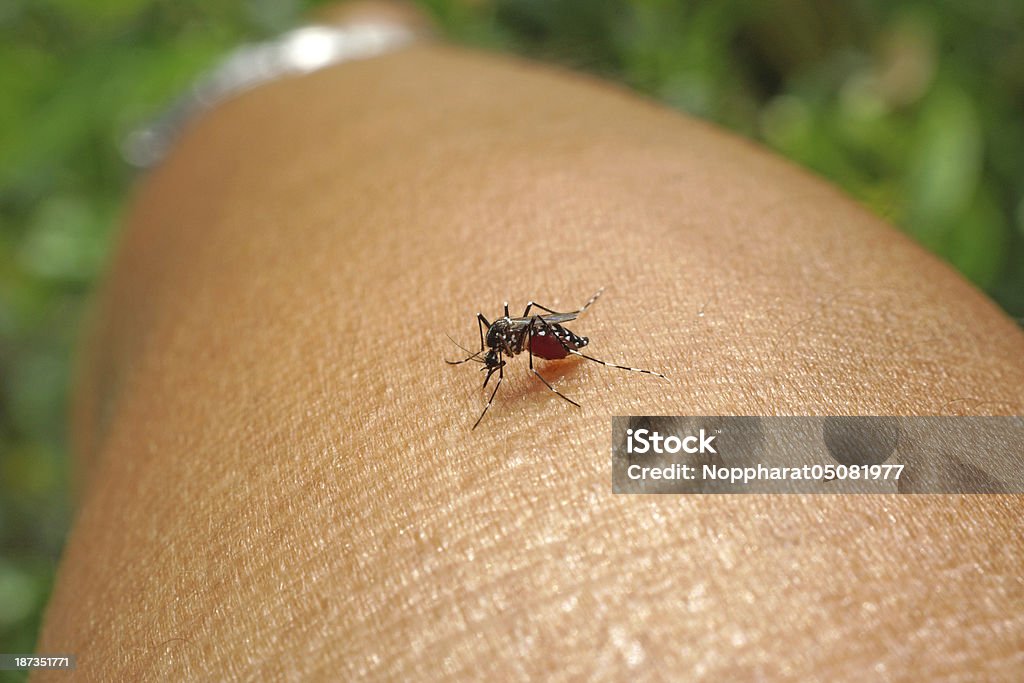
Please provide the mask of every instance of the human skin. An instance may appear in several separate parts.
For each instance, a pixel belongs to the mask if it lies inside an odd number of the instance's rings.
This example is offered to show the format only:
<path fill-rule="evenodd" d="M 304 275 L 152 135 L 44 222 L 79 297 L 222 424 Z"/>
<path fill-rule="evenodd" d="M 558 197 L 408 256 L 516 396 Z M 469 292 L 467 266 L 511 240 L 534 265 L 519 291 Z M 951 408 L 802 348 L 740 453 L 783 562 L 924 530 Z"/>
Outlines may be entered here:
<path fill-rule="evenodd" d="M 81 366 L 73 428 L 81 484 L 77 510 L 38 650 L 78 654 L 78 674 L 93 680 L 297 679 L 624 678 L 735 680 L 1013 680 L 1024 665 L 1021 504 L 1014 496 L 615 496 L 610 491 L 609 416 L 635 414 L 1021 414 L 1024 403 L 1024 335 L 995 306 L 953 271 L 831 187 L 760 148 L 604 83 L 540 66 L 438 46 L 421 47 L 274 83 L 225 103 L 195 122 L 164 164 L 142 182 L 96 310 Z M 577 308 L 601 285 L 606 293 L 573 327 L 596 357 L 665 372 L 672 383 L 575 359 L 543 364 L 542 373 L 583 407 L 568 405 L 529 375 L 525 357 L 511 358 L 501 390 L 478 429 L 470 430 L 487 399 L 476 364 L 448 367 L 441 360 L 465 355 L 444 336 L 478 346 L 477 310 L 493 320 L 505 299 L 516 313 L 532 298 L 557 310 Z"/>

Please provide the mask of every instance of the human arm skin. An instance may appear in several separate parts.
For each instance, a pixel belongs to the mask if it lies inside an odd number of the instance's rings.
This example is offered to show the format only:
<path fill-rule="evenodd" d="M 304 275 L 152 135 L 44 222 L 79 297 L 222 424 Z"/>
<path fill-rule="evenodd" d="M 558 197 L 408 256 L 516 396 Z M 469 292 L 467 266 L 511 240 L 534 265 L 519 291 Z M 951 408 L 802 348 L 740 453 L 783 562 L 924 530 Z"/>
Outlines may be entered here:
<path fill-rule="evenodd" d="M 1022 670 L 1021 499 L 1009 496 L 614 496 L 609 489 L 609 416 L 617 414 L 1021 414 L 1024 403 L 1024 335 L 996 307 L 946 266 L 825 184 L 759 148 L 602 83 L 528 64 L 431 45 L 348 65 L 253 90 L 205 115 L 141 187 L 97 309 L 91 341 L 84 352 L 74 422 L 82 492 L 38 650 L 78 654 L 80 673 L 97 680 L 507 678 L 668 677 L 715 680 L 1007 679 Z M 577 325 L 596 357 L 666 372 L 672 383 L 576 360 L 550 364 L 541 372 L 583 407 L 569 406 L 528 374 L 525 357 L 512 359 L 501 391 L 479 429 L 469 430 L 487 399 L 474 366 L 447 367 L 441 358 L 462 355 L 444 336 L 477 344 L 476 311 L 495 317 L 503 301 L 520 310 L 530 298 L 560 310 L 578 307 L 600 285 L 606 293 Z"/>

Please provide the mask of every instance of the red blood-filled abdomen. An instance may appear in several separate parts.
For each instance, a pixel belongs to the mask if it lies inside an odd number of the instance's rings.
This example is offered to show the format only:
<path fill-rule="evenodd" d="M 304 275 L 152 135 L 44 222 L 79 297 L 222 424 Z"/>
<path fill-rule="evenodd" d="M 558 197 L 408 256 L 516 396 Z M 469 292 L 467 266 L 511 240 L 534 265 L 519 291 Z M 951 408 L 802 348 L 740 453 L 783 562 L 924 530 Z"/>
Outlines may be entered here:
<path fill-rule="evenodd" d="M 550 335 L 539 336 L 535 334 L 532 338 L 530 348 L 533 355 L 540 358 L 551 360 L 564 358 L 569 355 L 567 350 L 563 346 L 554 336 Z"/>

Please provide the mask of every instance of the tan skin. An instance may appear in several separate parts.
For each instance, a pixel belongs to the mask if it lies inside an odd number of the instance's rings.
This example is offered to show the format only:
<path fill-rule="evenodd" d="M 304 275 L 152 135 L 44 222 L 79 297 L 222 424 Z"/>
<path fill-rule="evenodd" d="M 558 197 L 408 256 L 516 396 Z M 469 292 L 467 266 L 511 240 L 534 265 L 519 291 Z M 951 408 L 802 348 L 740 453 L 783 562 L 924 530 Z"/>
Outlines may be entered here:
<path fill-rule="evenodd" d="M 97 309 L 92 340 L 84 353 L 73 426 L 82 480 L 80 503 L 38 648 L 79 654 L 79 673 L 92 680 L 296 679 L 617 678 L 852 680 L 970 677 L 1010 681 L 1020 670 L 1023 604 L 1021 499 L 1010 496 L 615 496 L 610 493 L 609 416 L 628 414 L 1020 414 L 1024 405 L 1024 335 L 997 307 L 950 269 L 820 180 L 755 146 L 604 83 L 526 63 L 428 45 L 259 88 L 197 121 L 164 165 L 143 181 Z M 528 374 L 526 357 L 511 358 L 501 391 L 478 429 L 470 430 L 486 399 L 476 365 L 446 366 L 441 359 L 464 355 L 444 335 L 477 345 L 476 311 L 494 319 L 506 299 L 519 312 L 530 298 L 556 309 L 577 308 L 601 285 L 606 294 L 574 327 L 597 357 L 666 372 L 672 384 L 576 359 L 543 364 L 542 374 L 583 407 L 568 405 Z"/>

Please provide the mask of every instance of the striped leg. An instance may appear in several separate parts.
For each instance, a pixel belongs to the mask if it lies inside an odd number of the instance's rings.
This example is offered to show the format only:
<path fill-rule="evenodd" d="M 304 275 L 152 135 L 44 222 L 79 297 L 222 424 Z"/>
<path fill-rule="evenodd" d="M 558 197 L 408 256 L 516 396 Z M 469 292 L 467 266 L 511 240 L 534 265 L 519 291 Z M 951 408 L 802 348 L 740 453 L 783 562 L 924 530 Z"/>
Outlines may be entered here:
<path fill-rule="evenodd" d="M 486 387 L 495 370 L 497 370 L 499 374 L 499 378 L 493 391 L 488 401 L 476 422 L 470 430 L 474 430 L 479 425 L 487 411 L 491 405 L 500 386 L 503 380 L 503 368 L 506 362 L 502 360 L 498 366 L 489 370 L 483 386 Z"/>
<path fill-rule="evenodd" d="M 558 341 L 567 352 L 584 358 L 591 361 L 607 366 L 630 371 L 654 375 L 671 383 L 671 380 L 663 374 L 651 370 L 629 367 L 616 364 L 601 360 L 582 353 L 566 344 L 554 331 L 548 322 L 538 316 L 534 319 L 540 322 L 547 332 Z"/>
<path fill-rule="evenodd" d="M 582 353 L 574 349 L 566 347 L 566 350 L 570 353 L 584 358 L 591 361 L 610 367 L 653 375 L 671 383 L 671 380 L 663 374 L 651 370 L 629 367 L 616 364 L 601 360 Z"/>

